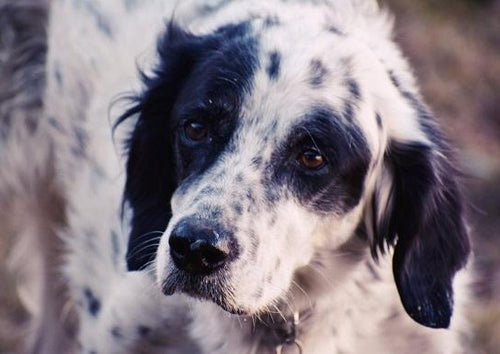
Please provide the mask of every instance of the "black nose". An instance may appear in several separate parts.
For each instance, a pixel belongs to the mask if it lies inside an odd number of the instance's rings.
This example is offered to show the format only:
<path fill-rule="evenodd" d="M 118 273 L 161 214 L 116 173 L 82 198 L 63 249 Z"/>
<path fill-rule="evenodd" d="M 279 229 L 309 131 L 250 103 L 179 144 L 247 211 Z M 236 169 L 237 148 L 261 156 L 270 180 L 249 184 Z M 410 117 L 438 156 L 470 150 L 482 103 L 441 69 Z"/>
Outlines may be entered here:
<path fill-rule="evenodd" d="M 174 229 L 169 238 L 170 252 L 172 258 L 177 267 L 190 273 L 204 275 L 208 274 L 220 268 L 230 260 L 234 254 L 234 250 L 229 233 L 218 226 L 212 226 L 210 227 L 202 225 L 200 221 L 188 221 L 181 221 Z"/>

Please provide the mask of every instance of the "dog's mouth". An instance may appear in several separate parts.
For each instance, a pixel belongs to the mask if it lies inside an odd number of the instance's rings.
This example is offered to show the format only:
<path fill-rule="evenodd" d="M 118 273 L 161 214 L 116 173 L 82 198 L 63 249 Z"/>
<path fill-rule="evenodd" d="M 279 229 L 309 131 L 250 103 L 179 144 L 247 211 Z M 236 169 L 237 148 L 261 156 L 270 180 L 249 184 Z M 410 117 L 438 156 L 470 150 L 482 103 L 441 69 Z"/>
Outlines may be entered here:
<path fill-rule="evenodd" d="M 216 275 L 189 275 L 177 269 L 168 275 L 162 283 L 162 292 L 168 296 L 177 293 L 184 293 L 196 299 L 207 300 L 212 301 L 224 310 L 232 314 L 239 315 L 250 315 L 251 311 L 240 306 L 234 303 L 234 290 L 227 284 L 225 272 L 221 272 Z"/>

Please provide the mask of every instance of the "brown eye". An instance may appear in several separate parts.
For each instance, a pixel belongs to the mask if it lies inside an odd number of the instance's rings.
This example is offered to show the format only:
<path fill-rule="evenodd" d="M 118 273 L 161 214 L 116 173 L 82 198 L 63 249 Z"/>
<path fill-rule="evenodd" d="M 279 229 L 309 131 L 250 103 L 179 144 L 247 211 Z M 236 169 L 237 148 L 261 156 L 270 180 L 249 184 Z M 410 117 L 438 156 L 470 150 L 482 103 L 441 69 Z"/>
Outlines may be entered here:
<path fill-rule="evenodd" d="M 208 129 L 204 124 L 197 122 L 192 121 L 194 122 L 188 122 L 185 126 L 185 131 L 186 135 L 190 140 L 195 141 L 200 141 L 204 139 L 207 135 L 208 133 Z"/>
<path fill-rule="evenodd" d="M 303 151 L 298 155 L 298 162 L 303 166 L 309 169 L 315 170 L 319 169 L 325 165 L 326 161 L 326 160 L 321 153 L 320 153 L 316 150 L 312 149 L 308 149 Z"/>

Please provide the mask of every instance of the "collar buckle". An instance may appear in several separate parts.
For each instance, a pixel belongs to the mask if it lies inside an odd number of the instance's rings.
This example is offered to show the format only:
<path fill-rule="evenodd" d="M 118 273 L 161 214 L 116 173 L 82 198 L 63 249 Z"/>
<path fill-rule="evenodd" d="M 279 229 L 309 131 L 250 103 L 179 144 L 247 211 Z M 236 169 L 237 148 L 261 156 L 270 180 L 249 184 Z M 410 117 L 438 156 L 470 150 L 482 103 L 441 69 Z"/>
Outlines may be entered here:
<path fill-rule="evenodd" d="M 288 322 L 289 326 L 287 331 L 281 336 L 283 342 L 276 346 L 276 354 L 283 354 L 284 347 L 294 347 L 298 350 L 298 354 L 303 354 L 303 346 L 301 342 L 297 338 L 297 328 L 300 322 L 300 316 L 298 311 L 294 312 L 292 320 Z"/>

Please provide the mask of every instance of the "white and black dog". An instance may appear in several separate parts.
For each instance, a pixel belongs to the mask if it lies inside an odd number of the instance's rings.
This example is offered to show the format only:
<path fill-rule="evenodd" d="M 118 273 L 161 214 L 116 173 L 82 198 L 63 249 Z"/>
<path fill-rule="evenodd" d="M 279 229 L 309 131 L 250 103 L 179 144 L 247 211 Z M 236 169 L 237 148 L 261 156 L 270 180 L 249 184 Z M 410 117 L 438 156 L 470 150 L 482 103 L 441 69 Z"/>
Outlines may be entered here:
<path fill-rule="evenodd" d="M 467 264 L 470 248 L 454 163 L 446 140 L 420 96 L 409 66 L 392 40 L 390 17 L 372 0 L 303 1 L 283 0 L 200 1 L 52 0 L 44 123 L 54 160 L 57 182 L 64 195 L 65 225 L 59 232 L 64 251 L 64 274 L 78 318 L 80 351 L 89 354 L 130 353 L 429 353 L 459 353 L 465 350 L 460 339 L 467 327 L 462 319 L 465 285 L 454 275 Z M 126 138 L 123 168 L 111 136 L 110 114 L 115 121 L 115 141 Z M 132 90 L 138 93 L 118 101 L 117 95 Z M 136 66 L 141 67 L 141 84 L 136 77 Z"/>

